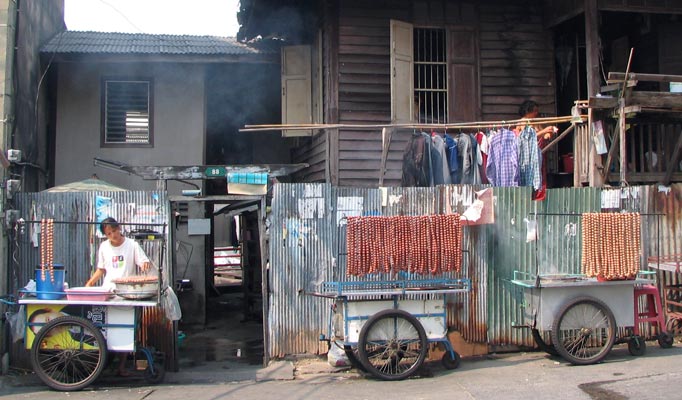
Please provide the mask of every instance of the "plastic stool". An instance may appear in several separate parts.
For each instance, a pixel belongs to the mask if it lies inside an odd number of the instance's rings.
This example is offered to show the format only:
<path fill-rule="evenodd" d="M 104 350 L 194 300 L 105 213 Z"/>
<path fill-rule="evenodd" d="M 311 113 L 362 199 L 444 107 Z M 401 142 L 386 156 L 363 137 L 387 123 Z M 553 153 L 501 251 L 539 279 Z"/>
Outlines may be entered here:
<path fill-rule="evenodd" d="M 656 286 L 652 285 L 643 285 L 634 288 L 634 323 L 633 334 L 637 336 L 639 335 L 639 324 L 642 322 L 649 322 L 653 325 L 657 326 L 657 333 L 660 335 L 665 329 L 665 324 L 659 292 Z M 640 296 L 646 296 L 646 311 L 639 310 L 639 300 Z"/>

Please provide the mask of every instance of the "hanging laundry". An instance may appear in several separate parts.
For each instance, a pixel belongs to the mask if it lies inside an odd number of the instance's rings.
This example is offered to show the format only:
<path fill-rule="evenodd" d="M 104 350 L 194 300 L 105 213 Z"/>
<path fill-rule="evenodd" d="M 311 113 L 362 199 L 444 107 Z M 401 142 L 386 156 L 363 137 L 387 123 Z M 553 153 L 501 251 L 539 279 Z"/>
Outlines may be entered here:
<path fill-rule="evenodd" d="M 433 148 L 431 137 L 427 132 L 421 132 L 421 134 L 424 139 L 424 161 L 427 165 L 428 175 L 428 186 L 434 186 L 434 179 L 433 168 L 434 168 L 432 156 L 432 146 Z"/>
<path fill-rule="evenodd" d="M 485 173 L 485 167 L 486 169 L 489 147 L 488 138 L 485 133 L 478 131 L 475 136 L 478 144 L 479 153 L 481 154 L 481 161 L 479 170 L 481 178 L 481 183 L 488 184 L 489 182 Z"/>
<path fill-rule="evenodd" d="M 518 186 L 519 180 L 518 157 L 518 148 L 517 139 L 513 131 L 508 129 L 502 128 L 499 133 L 493 135 L 489 144 L 489 152 L 486 167 L 486 175 L 490 183 L 494 186 L 506 186 L 504 187 Z"/>
<path fill-rule="evenodd" d="M 403 161 L 401 185 L 405 187 L 422 186 L 429 186 L 429 177 L 428 164 L 425 160 L 425 138 L 419 133 L 413 133 L 409 140 L 403 155 Z"/>
<path fill-rule="evenodd" d="M 538 139 L 538 146 L 540 150 L 540 157 L 541 171 L 542 183 L 541 188 L 533 192 L 532 200 L 541 201 L 545 199 L 546 195 L 547 181 L 547 167 L 546 158 L 542 157 L 542 151 L 551 141 L 542 137 Z"/>
<path fill-rule="evenodd" d="M 532 186 L 534 190 L 538 190 L 542 187 L 541 164 L 541 152 L 538 146 L 538 141 L 535 128 L 526 125 L 520 132 L 518 138 L 518 142 L 519 152 L 518 150 L 519 182 L 519 186 Z"/>
<path fill-rule="evenodd" d="M 457 147 L 457 141 L 451 136 L 446 133 L 444 137 L 447 149 L 447 156 L 450 175 L 451 179 L 451 183 L 459 183 L 459 176 L 458 172 L 460 168 L 459 167 L 459 155 Z"/>
<path fill-rule="evenodd" d="M 437 134 L 432 134 L 432 161 L 434 181 L 434 185 L 443 184 L 452 184 L 451 180 L 449 166 L 445 149 L 445 142 L 443 138 Z"/>
<path fill-rule="evenodd" d="M 470 146 L 472 155 L 471 157 L 472 163 L 470 170 L 470 174 L 467 178 L 468 183 L 473 184 L 481 184 L 482 182 L 479 171 L 482 160 L 482 156 L 478 147 L 478 144 L 476 140 L 475 135 L 471 134 L 467 134 L 468 138 L 470 142 Z"/>

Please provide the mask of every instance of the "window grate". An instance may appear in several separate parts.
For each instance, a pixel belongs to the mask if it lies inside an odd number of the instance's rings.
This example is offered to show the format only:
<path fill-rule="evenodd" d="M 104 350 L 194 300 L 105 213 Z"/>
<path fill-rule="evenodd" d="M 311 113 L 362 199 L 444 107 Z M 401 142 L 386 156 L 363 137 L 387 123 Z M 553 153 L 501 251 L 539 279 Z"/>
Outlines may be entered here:
<path fill-rule="evenodd" d="M 446 34 L 444 29 L 424 28 L 414 28 L 414 97 L 416 112 L 416 120 L 420 123 L 448 123 L 448 97 L 446 45 Z"/>
<path fill-rule="evenodd" d="M 104 144 L 151 144 L 150 120 L 150 81 L 105 81 L 105 87 L 106 99 L 104 137 Z"/>

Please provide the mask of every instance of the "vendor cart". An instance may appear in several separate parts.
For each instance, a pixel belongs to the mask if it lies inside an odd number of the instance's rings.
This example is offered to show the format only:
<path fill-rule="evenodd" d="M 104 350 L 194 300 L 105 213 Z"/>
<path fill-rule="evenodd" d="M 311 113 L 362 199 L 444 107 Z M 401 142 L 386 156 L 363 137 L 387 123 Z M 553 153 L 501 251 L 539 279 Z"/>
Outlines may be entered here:
<path fill-rule="evenodd" d="M 469 292 L 470 284 L 469 279 L 421 279 L 416 278 L 389 281 L 341 282 L 324 282 L 322 291 L 313 295 L 334 298 L 330 326 L 329 341 L 343 348 L 352 364 L 382 380 L 401 380 L 414 375 L 425 360 L 430 343 L 437 343 L 446 349 L 441 362 L 446 368 L 453 369 L 459 366 L 460 356 L 452 347 L 447 337 L 446 294 Z"/>
<path fill-rule="evenodd" d="M 95 222 L 67 222 L 44 220 L 40 221 L 26 221 L 26 223 L 41 223 L 41 265 L 36 270 L 35 288 L 27 287 L 21 290 L 17 304 L 22 306 L 25 325 L 24 341 L 26 349 L 30 350 L 30 359 L 34 372 L 48 386 L 59 391 L 73 391 L 82 389 L 96 380 L 105 368 L 109 352 L 126 353 L 121 357 L 127 357 L 128 353 L 134 353 L 136 370 L 151 384 L 163 381 L 165 355 L 153 348 L 139 345 L 146 342 L 141 331 L 143 308 L 159 306 L 167 288 L 164 284 L 163 260 L 165 247 L 165 224 L 137 223 L 118 223 L 126 226 L 161 227 L 162 232 L 135 229 L 128 234 L 130 240 L 160 241 L 158 260 L 159 264 L 152 274 L 114 281 L 116 289 L 96 287 L 69 287 L 64 280 L 65 266 L 51 263 L 54 246 L 52 227 L 56 224 L 83 225 L 95 226 Z M 140 282 L 134 278 L 146 278 Z"/>
<path fill-rule="evenodd" d="M 142 355 L 142 361 L 144 378 L 151 383 L 161 382 L 164 375 L 163 355 L 150 348 L 137 346 L 136 335 L 140 322 L 141 308 L 158 306 L 156 298 L 145 300 L 130 300 L 116 296 L 112 298 L 96 300 L 45 300 L 33 298 L 21 298 L 18 303 L 25 306 L 26 314 L 26 348 L 30 350 L 30 359 L 35 373 L 48 386 L 59 391 L 73 391 L 82 389 L 96 380 L 106 366 L 107 352 L 134 352 Z"/>
<path fill-rule="evenodd" d="M 400 380 L 410 377 L 417 372 L 427 356 L 430 344 L 435 343 L 446 349 L 441 363 L 448 369 L 457 368 L 461 359 L 447 338 L 447 296 L 470 291 L 470 280 L 461 276 L 459 268 L 462 262 L 460 216 L 451 215 L 379 217 L 375 216 L 348 218 L 348 224 L 342 223 L 339 230 L 339 261 L 334 280 L 323 282 L 311 295 L 333 299 L 328 336 L 322 335 L 322 339 L 342 348 L 355 367 L 383 380 Z M 342 245 L 344 237 L 348 243 Z"/>
<path fill-rule="evenodd" d="M 539 347 L 551 354 L 558 354 L 571 363 L 577 365 L 585 365 L 597 363 L 604 359 L 614 344 L 627 342 L 631 355 L 640 355 L 644 353 L 645 343 L 643 338 L 632 333 L 635 323 L 635 287 L 652 284 L 652 280 L 640 276 L 636 279 L 604 281 L 576 274 L 530 275 L 515 271 L 512 283 L 523 291 L 523 305 L 525 324 L 533 330 L 533 336 Z M 672 336 L 662 331 L 659 336 L 660 347 L 672 347 Z M 544 342 L 546 337 L 551 337 L 551 343 Z"/>

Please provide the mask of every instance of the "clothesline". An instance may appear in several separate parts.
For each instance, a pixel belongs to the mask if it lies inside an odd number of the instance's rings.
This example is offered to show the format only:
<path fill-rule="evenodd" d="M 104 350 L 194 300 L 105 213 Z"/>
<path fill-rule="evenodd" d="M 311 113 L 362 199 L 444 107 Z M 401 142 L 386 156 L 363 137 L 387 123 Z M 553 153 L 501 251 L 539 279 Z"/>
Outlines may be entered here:
<path fill-rule="evenodd" d="M 445 130 L 478 129 L 502 127 L 512 127 L 525 124 L 529 125 L 534 124 L 554 124 L 570 122 L 576 117 L 572 116 L 562 116 L 560 117 L 526 118 L 511 120 L 487 121 L 482 121 L 462 123 L 436 124 L 412 123 L 380 124 L 277 124 L 247 125 L 243 128 L 239 129 L 240 132 L 248 132 L 297 130 L 310 129 L 316 130 L 325 129 L 336 129 L 359 130 L 370 129 L 393 128 L 431 130 Z M 581 121 L 587 120 L 587 116 L 581 116 Z"/>

